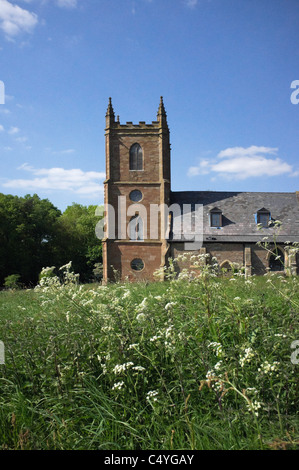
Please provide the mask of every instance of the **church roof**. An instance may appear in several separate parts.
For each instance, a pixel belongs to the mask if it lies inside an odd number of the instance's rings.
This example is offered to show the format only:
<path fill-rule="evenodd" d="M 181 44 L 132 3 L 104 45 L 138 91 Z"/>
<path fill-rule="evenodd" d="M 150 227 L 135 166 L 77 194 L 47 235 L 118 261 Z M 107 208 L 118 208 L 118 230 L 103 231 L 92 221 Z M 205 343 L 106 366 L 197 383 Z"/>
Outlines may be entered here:
<path fill-rule="evenodd" d="M 197 211 L 196 205 L 202 205 L 203 211 L 203 241 L 218 242 L 256 242 L 267 236 L 271 242 L 275 233 L 278 233 L 277 242 L 295 241 L 299 242 L 299 193 L 257 192 L 231 192 L 209 191 L 183 191 L 183 192 L 171 192 L 171 204 L 178 204 L 182 210 L 184 205 L 189 205 L 193 218 L 192 230 L 190 230 L 190 223 L 187 232 L 192 232 L 196 223 Z M 260 229 L 258 227 L 258 212 L 269 211 L 270 217 L 272 222 L 281 221 L 281 226 L 278 231 L 272 226 Z M 210 213 L 216 206 L 222 213 L 222 227 L 211 227 L 210 218 Z M 174 228 L 170 238 L 174 241 L 179 239 Z M 183 232 L 186 233 L 186 225 Z M 184 207 L 188 211 L 188 206 Z"/>

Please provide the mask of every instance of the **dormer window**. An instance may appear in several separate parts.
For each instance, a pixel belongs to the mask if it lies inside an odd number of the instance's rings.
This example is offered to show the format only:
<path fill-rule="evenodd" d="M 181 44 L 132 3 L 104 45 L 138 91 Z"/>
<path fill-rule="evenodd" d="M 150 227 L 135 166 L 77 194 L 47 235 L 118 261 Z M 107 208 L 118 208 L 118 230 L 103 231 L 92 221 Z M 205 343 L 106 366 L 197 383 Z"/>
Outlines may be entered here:
<path fill-rule="evenodd" d="M 270 211 L 264 208 L 263 208 L 258 211 L 257 212 L 257 224 L 258 224 L 264 228 L 268 228 L 269 227 L 269 223 L 271 219 L 271 216 Z"/>
<path fill-rule="evenodd" d="M 143 170 L 143 154 L 141 146 L 137 143 L 136 143 L 131 146 L 130 151 L 130 162 L 129 164 L 130 170 L 138 171 Z"/>
<path fill-rule="evenodd" d="M 215 208 L 210 211 L 210 226 L 213 227 L 218 228 L 222 227 L 222 212 L 220 209 L 216 208 Z"/>

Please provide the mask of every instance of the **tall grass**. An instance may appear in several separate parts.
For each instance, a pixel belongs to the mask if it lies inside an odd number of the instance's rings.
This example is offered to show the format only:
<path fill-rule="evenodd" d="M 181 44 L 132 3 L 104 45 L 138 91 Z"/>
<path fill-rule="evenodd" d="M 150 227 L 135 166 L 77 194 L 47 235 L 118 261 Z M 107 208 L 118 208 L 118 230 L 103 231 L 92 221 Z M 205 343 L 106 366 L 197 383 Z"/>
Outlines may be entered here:
<path fill-rule="evenodd" d="M 298 417 L 298 365 L 291 362 L 291 343 L 299 338 L 298 317 L 299 294 L 297 277 L 271 276 L 246 278 L 238 273 L 229 278 L 217 278 L 208 267 L 197 277 L 186 272 L 179 278 L 173 276 L 174 271 L 171 266 L 167 273 L 169 280 L 164 283 L 78 286 L 67 269 L 64 285 L 44 277 L 39 288 L 33 290 L 1 292 L 0 297 L 0 338 L 5 344 L 5 365 L 0 365 L 0 449 L 101 449 L 105 450 L 174 449 L 238 449 L 299 448 Z"/>

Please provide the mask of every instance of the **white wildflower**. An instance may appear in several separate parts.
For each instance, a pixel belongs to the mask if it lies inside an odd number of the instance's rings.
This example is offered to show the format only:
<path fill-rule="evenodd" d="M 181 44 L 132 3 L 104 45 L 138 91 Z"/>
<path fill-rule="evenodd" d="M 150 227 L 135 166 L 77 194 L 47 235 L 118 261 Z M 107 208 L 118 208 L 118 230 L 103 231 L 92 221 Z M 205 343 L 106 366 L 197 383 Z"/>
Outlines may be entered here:
<path fill-rule="evenodd" d="M 146 396 L 146 400 L 156 402 L 157 400 L 158 391 L 154 391 L 156 390 L 152 391 L 149 391 Z"/>
<path fill-rule="evenodd" d="M 221 357 L 223 351 L 222 350 L 222 345 L 220 343 L 214 342 L 210 342 L 208 345 L 208 347 L 211 347 L 214 351 L 215 352 L 217 357 Z"/>
<path fill-rule="evenodd" d="M 170 325 L 165 331 L 165 337 L 168 338 L 170 337 L 172 332 L 173 326 L 174 325 Z"/>
<path fill-rule="evenodd" d="M 140 313 L 136 316 L 136 320 L 140 322 L 141 321 L 145 320 L 146 316 L 144 313 Z"/>
<path fill-rule="evenodd" d="M 277 370 L 279 363 L 280 362 L 275 361 L 271 364 L 267 361 L 266 361 L 260 366 L 262 367 L 258 368 L 258 372 L 260 372 L 267 375 L 267 374 L 272 375 L 273 372 L 277 371 Z"/>
<path fill-rule="evenodd" d="M 155 335 L 149 339 L 151 340 L 149 341 L 154 342 L 158 340 L 161 339 L 161 336 Z"/>
<path fill-rule="evenodd" d="M 261 403 L 256 400 L 253 400 L 253 401 L 247 404 L 248 409 L 256 416 L 258 416 L 258 411 L 261 407 Z"/>
<path fill-rule="evenodd" d="M 65 270 L 63 269 L 68 270 L 71 268 L 72 264 L 71 260 L 70 262 L 65 265 L 60 267 L 59 270 Z"/>
<path fill-rule="evenodd" d="M 142 301 L 137 308 L 138 308 L 138 311 L 141 311 L 146 308 L 147 300 L 146 296 Z"/>
<path fill-rule="evenodd" d="M 211 385 L 212 389 L 219 392 L 220 391 L 223 389 L 223 384 L 221 378 L 221 374 L 217 373 L 217 375 L 215 374 L 215 370 L 212 369 L 208 371 L 206 375 L 206 379 L 209 381 L 211 381 Z M 220 361 L 215 365 L 214 369 L 219 370 L 221 366 L 222 361 Z"/>
<path fill-rule="evenodd" d="M 120 374 L 126 370 L 134 365 L 133 362 L 128 362 L 120 365 L 116 365 L 113 369 L 113 371 L 116 375 L 119 374 Z"/>
<path fill-rule="evenodd" d="M 170 302 L 165 305 L 165 310 L 169 310 L 171 307 L 176 305 L 178 303 L 174 302 Z"/>
<path fill-rule="evenodd" d="M 252 348 L 246 348 L 245 351 L 245 353 L 243 357 L 240 357 L 239 362 L 242 368 L 243 366 L 244 368 L 245 363 L 250 363 L 251 359 L 255 356 L 254 350 L 253 352 Z"/>
<path fill-rule="evenodd" d="M 214 368 L 215 370 L 219 370 L 220 369 L 222 364 L 222 360 L 219 361 L 219 362 L 215 364 Z"/>
<path fill-rule="evenodd" d="M 122 381 L 115 383 L 112 388 L 112 390 L 121 390 L 124 384 L 124 382 Z"/>

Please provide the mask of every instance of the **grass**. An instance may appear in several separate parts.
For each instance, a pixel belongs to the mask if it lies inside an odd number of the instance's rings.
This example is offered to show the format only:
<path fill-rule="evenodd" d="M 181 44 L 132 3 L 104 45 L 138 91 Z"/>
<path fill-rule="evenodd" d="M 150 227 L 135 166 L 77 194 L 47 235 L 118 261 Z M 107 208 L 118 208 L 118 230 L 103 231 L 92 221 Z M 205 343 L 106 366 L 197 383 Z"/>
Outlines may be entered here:
<path fill-rule="evenodd" d="M 246 278 L 237 274 L 227 278 L 218 278 L 206 270 L 199 279 L 186 274 L 182 278 L 174 279 L 170 268 L 168 281 L 152 283 L 78 286 L 71 281 L 57 287 L 52 278 L 37 289 L 21 291 L 5 291 L 0 293 L 0 338 L 5 346 L 5 365 L 0 365 L 0 449 L 87 449 L 118 450 L 281 449 L 299 449 L 298 408 L 298 365 L 291 362 L 291 342 L 299 339 L 298 316 L 299 294 L 297 277 L 270 276 Z"/>

